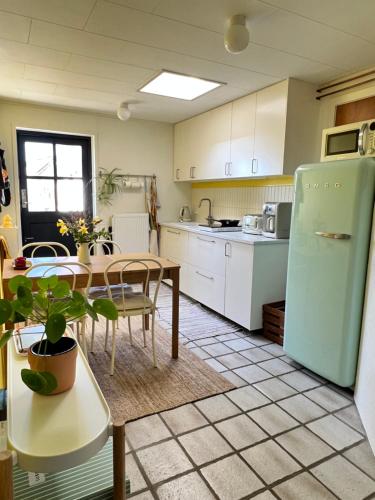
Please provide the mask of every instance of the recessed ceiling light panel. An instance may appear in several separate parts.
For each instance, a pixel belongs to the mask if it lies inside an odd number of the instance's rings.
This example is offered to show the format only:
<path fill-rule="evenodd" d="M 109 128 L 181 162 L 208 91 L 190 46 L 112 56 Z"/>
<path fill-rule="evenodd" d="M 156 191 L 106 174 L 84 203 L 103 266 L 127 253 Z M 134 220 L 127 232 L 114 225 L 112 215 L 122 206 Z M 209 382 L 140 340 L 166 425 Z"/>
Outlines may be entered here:
<path fill-rule="evenodd" d="M 160 74 L 140 89 L 141 92 L 154 94 L 186 100 L 192 100 L 224 84 L 212 81 L 186 75 L 171 72 L 163 70 Z"/>

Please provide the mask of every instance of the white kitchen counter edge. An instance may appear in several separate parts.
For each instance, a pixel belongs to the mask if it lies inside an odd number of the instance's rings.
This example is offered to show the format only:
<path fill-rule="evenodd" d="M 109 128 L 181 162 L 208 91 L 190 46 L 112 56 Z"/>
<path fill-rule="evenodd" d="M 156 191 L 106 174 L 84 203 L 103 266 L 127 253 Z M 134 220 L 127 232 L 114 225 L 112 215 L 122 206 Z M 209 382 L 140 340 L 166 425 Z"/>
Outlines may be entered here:
<path fill-rule="evenodd" d="M 290 240 L 286 239 L 279 239 L 267 238 L 267 237 L 248 234 L 242 232 L 213 232 L 207 231 L 200 229 L 198 225 L 191 224 L 187 224 L 175 222 L 170 222 L 166 223 L 160 223 L 161 226 L 185 231 L 195 233 L 201 234 L 203 236 L 207 236 L 245 244 L 252 245 L 284 244 L 288 244 Z"/>

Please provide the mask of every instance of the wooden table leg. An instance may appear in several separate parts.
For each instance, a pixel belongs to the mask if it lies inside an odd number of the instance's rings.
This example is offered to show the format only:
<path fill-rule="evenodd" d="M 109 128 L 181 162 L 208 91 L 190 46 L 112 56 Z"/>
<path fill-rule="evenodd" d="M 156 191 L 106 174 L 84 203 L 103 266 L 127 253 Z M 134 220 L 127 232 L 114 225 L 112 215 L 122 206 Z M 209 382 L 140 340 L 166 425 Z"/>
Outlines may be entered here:
<path fill-rule="evenodd" d="M 171 272 L 172 286 L 172 358 L 176 359 L 178 358 L 179 340 L 179 272 L 179 268 Z"/>
<path fill-rule="evenodd" d="M 113 426 L 113 484 L 114 482 L 113 491 L 113 496 L 114 500 L 125 500 L 125 423 L 119 424 L 114 423 Z"/>
<path fill-rule="evenodd" d="M 148 330 L 150 329 L 150 321 L 149 314 L 148 314 L 146 315 L 145 316 L 145 329 Z M 143 282 L 143 292 L 148 298 L 149 296 L 149 282 L 146 289 L 145 284 L 145 282 Z"/>
<path fill-rule="evenodd" d="M 13 464 L 12 453 L 9 451 L 0 452 L 0 500 L 13 500 Z"/>

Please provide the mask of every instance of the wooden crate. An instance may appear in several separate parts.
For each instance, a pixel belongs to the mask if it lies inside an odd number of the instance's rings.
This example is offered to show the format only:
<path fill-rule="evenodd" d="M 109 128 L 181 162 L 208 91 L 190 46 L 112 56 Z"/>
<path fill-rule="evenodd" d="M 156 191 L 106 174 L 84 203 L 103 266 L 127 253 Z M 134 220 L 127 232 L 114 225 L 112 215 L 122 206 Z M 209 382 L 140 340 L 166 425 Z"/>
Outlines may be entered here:
<path fill-rule="evenodd" d="M 280 345 L 283 345 L 284 333 L 285 304 L 285 301 L 281 301 L 263 305 L 263 333 L 265 337 L 271 340 Z"/>

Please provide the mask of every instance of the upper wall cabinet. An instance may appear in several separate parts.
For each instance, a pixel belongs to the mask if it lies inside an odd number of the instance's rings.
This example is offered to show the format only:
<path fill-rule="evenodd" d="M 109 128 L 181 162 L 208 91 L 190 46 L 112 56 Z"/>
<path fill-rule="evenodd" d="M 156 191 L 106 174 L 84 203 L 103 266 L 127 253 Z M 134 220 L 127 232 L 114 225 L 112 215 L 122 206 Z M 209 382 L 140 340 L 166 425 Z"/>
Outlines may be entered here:
<path fill-rule="evenodd" d="M 312 85 L 293 79 L 289 79 L 182 122 L 175 125 L 174 174 L 175 180 L 199 180 L 258 177 L 277 175 L 292 175 L 297 167 L 303 163 L 318 161 L 319 157 L 318 117 L 319 105 L 315 98 L 315 89 Z"/>

